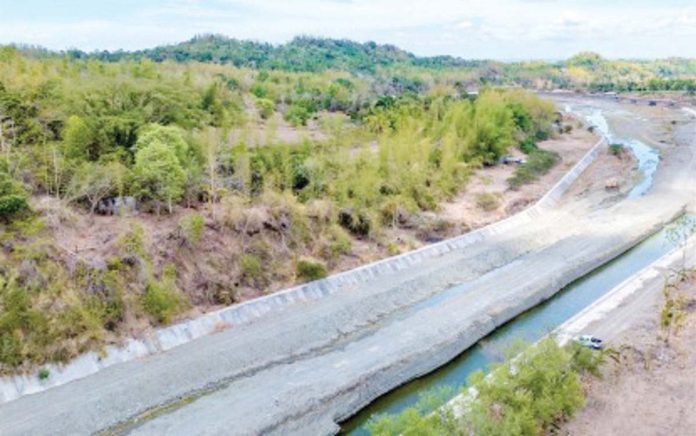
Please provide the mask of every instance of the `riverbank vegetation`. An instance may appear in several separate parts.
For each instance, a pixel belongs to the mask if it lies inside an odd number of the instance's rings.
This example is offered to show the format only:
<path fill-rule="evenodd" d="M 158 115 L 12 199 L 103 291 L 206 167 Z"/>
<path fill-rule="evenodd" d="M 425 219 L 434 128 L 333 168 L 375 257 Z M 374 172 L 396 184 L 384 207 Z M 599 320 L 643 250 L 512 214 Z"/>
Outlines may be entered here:
<path fill-rule="evenodd" d="M 395 435 L 535 435 L 548 433 L 557 425 L 573 415 L 584 403 L 585 395 L 582 382 L 583 376 L 597 376 L 603 360 L 603 355 L 572 343 L 563 347 L 558 345 L 554 338 L 546 338 L 506 362 L 492 365 L 488 377 L 481 370 L 470 376 L 467 387 L 457 405 L 450 403 L 444 406 L 441 402 L 450 396 L 426 395 L 424 402 L 395 416 L 385 416 L 372 421 L 368 426 L 370 433 L 378 436 Z"/>
<path fill-rule="evenodd" d="M 526 147 L 562 131 L 554 105 L 520 89 L 486 88 L 471 96 L 445 84 L 431 83 L 426 87 L 411 87 L 408 81 L 388 82 L 338 71 L 304 72 L 257 69 L 198 63 L 153 62 L 147 59 L 106 62 L 87 57 L 27 56 L 7 46 L 0 51 L 0 311 L 0 373 L 10 373 L 52 361 L 63 361 L 151 326 L 169 323 L 187 311 L 229 304 L 298 282 L 322 278 L 363 247 L 383 247 L 386 255 L 409 247 L 386 236 L 389 229 L 403 228 L 428 237 L 448 224 L 424 217 L 464 188 L 469 175 L 474 169 L 497 164 L 499 158 L 525 143 Z"/>

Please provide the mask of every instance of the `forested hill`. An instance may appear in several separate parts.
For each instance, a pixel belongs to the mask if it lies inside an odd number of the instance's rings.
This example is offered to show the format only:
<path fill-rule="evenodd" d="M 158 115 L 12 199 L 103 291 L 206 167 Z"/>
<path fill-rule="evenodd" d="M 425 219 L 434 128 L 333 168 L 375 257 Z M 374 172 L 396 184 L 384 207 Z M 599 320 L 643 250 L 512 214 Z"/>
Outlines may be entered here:
<path fill-rule="evenodd" d="M 146 58 L 159 62 L 169 60 L 180 62 L 192 61 L 231 64 L 242 67 L 291 71 L 318 72 L 330 69 L 344 71 L 373 73 L 379 67 L 399 66 L 450 67 L 480 65 L 482 61 L 470 61 L 449 56 L 420 57 L 392 45 L 380 44 L 373 42 L 360 43 L 355 41 L 299 36 L 285 44 L 276 45 L 248 40 L 241 40 L 220 35 L 199 35 L 185 42 L 132 52 L 120 51 L 100 51 L 89 53 L 78 50 L 71 50 L 67 52 L 73 58 L 95 58 L 106 61 L 134 60 Z M 50 55 L 50 52 L 43 51 L 43 55 Z"/>
<path fill-rule="evenodd" d="M 316 73 L 332 70 L 377 77 L 387 82 L 424 82 L 434 77 L 476 87 L 483 84 L 520 86 L 541 89 L 565 88 L 598 91 L 654 91 L 675 90 L 696 92 L 696 59 L 675 58 L 651 60 L 610 60 L 590 52 L 580 53 L 566 60 L 551 62 L 540 61 L 506 62 L 491 60 L 471 60 L 450 56 L 421 57 L 392 45 L 371 42 L 361 43 L 350 40 L 300 36 L 285 44 L 275 45 L 269 43 L 231 38 L 221 35 L 198 35 L 184 42 L 135 51 L 101 51 L 87 52 L 74 49 L 58 52 L 31 46 L 14 46 L 25 56 L 31 58 L 67 58 L 71 60 L 95 60 L 112 62 L 148 60 L 158 62 L 170 61 L 178 63 L 196 62 L 228 65 L 259 70 Z M 4 57 L 0 49 L 0 62 Z"/>

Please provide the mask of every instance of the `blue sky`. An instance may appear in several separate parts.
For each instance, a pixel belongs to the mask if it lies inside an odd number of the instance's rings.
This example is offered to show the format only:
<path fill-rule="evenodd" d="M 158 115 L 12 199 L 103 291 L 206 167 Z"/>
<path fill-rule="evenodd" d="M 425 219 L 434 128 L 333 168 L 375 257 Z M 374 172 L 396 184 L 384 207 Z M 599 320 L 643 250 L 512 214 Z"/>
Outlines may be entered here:
<path fill-rule="evenodd" d="M 646 58 L 676 56 L 696 57 L 696 0 L 436 0 L 417 1 L 407 0 L 72 0 L 0 0 L 0 43 L 18 42 L 36 44 L 55 49 L 134 49 L 181 41 L 200 33 L 221 33 L 233 37 L 280 43 L 300 34 L 392 43 L 421 55 L 449 54 L 470 58 L 520 59 L 560 59 L 583 50 L 594 50 L 608 57 L 637 57 Z"/>

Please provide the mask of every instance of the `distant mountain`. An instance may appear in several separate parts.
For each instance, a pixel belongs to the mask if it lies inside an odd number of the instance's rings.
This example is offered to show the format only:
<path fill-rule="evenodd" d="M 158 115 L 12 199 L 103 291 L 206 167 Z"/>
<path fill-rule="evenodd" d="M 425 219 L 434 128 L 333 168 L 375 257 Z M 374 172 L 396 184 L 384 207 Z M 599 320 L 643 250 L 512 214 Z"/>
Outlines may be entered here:
<path fill-rule="evenodd" d="M 470 61 L 450 56 L 420 57 L 392 45 L 371 42 L 361 43 L 349 40 L 320 38 L 300 36 L 285 44 L 275 45 L 259 42 L 235 39 L 220 35 L 199 35 L 186 42 L 131 52 L 121 51 L 100 51 L 88 53 L 77 50 L 71 50 L 67 52 L 73 58 L 95 58 L 108 61 L 145 58 L 158 62 L 169 60 L 180 62 L 194 61 L 219 63 L 251 68 L 314 72 L 332 69 L 347 71 L 372 73 L 379 67 L 399 65 L 414 65 L 439 68 L 461 66 L 477 66 L 481 61 Z"/>

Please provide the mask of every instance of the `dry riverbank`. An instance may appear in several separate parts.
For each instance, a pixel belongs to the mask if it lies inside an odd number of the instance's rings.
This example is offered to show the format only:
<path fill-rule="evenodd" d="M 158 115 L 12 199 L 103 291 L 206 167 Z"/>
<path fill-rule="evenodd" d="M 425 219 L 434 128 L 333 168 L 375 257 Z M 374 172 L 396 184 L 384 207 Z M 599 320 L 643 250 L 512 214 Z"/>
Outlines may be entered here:
<path fill-rule="evenodd" d="M 681 320 L 676 320 L 669 330 L 661 326 L 661 312 L 664 308 L 665 301 L 662 295 L 655 295 L 644 306 L 645 310 L 635 310 L 630 320 L 612 341 L 612 346 L 618 351 L 607 362 L 601 379 L 592 380 L 588 386 L 587 406 L 562 430 L 561 434 L 576 435 L 604 434 L 609 435 L 627 434 L 639 436 L 647 436 L 668 434 L 688 435 L 696 428 L 696 418 L 693 407 L 696 402 L 696 277 L 692 274 L 687 282 L 680 283 L 676 289 L 672 289 L 672 297 L 682 298 Z"/>

